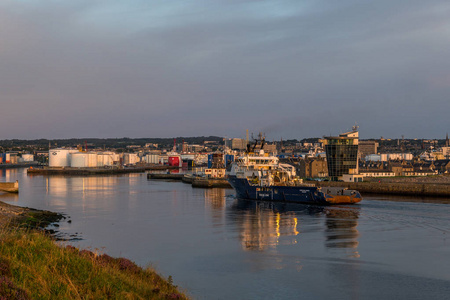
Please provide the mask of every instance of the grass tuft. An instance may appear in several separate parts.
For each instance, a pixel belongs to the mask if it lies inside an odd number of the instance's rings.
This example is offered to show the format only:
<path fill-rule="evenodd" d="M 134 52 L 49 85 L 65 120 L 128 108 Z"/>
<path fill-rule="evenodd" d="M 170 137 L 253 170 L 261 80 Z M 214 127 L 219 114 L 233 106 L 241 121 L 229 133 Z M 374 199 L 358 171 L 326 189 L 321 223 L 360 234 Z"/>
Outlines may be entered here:
<path fill-rule="evenodd" d="M 179 292 L 173 284 L 160 276 L 150 268 L 142 269 L 133 262 L 124 258 L 114 258 L 106 254 L 99 255 L 87 250 L 80 250 L 72 246 L 61 247 L 49 236 L 41 232 L 25 229 L 17 228 L 6 230 L 0 230 L 0 299 L 157 299 L 187 299 L 187 296 Z"/>
<path fill-rule="evenodd" d="M 30 299 L 25 291 L 17 287 L 9 278 L 4 276 L 0 276 L 0 299 L 14 299 L 21 300 Z"/>

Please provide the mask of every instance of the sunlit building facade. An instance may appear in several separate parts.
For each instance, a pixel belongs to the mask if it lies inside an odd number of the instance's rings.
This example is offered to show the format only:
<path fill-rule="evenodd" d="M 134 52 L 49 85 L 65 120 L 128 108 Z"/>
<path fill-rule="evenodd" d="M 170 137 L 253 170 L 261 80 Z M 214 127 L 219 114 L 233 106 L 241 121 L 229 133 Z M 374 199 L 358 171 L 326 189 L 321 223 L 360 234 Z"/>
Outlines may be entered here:
<path fill-rule="evenodd" d="M 350 174 L 358 174 L 358 143 L 359 137 L 357 129 L 355 127 L 353 131 L 341 134 L 337 137 L 325 137 L 325 148 L 327 161 L 328 173 L 329 177 L 334 181 L 341 180 L 343 175 Z"/>

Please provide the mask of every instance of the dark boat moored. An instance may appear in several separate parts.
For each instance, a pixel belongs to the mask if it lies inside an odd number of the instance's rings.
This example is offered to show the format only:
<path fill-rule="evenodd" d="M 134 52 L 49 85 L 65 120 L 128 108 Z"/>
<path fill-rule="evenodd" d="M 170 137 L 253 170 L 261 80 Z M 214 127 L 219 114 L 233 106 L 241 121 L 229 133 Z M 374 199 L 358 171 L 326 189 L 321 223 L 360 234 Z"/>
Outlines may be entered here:
<path fill-rule="evenodd" d="M 263 150 L 264 139 L 260 133 L 260 152 L 256 155 L 254 151 L 258 142 L 255 142 L 252 152 L 248 151 L 245 155 L 240 157 L 233 162 L 228 173 L 228 180 L 230 184 L 236 191 L 236 196 L 241 199 L 260 200 L 301 203 L 322 205 L 337 204 L 351 204 L 360 202 L 362 199 L 360 193 L 355 190 L 349 190 L 345 188 L 327 187 L 318 187 L 312 184 L 305 184 L 296 174 L 295 168 L 292 165 L 280 163 L 278 157 L 265 154 Z M 249 151 L 252 148 L 248 146 Z"/>
<path fill-rule="evenodd" d="M 233 175 L 229 175 L 228 180 L 233 188 L 235 189 L 237 198 L 244 199 L 273 201 L 290 202 L 321 205 L 340 204 L 352 204 L 362 201 L 361 194 L 357 191 L 340 188 L 325 187 L 321 188 L 313 185 L 302 184 L 298 185 L 275 185 L 263 186 L 259 184 L 254 184 L 247 178 L 239 178 Z"/>

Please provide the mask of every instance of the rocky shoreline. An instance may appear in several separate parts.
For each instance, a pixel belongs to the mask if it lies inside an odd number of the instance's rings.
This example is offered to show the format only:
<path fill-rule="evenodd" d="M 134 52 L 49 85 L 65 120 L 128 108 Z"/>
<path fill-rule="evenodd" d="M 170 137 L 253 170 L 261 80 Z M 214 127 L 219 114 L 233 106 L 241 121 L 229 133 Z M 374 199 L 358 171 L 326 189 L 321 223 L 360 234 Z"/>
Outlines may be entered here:
<path fill-rule="evenodd" d="M 61 219 L 66 218 L 61 214 L 57 213 L 43 210 L 39 210 L 26 207 L 22 207 L 16 206 L 9 204 L 0 201 L 0 228 L 6 227 L 22 227 L 45 230 L 48 225 L 59 222 Z"/>

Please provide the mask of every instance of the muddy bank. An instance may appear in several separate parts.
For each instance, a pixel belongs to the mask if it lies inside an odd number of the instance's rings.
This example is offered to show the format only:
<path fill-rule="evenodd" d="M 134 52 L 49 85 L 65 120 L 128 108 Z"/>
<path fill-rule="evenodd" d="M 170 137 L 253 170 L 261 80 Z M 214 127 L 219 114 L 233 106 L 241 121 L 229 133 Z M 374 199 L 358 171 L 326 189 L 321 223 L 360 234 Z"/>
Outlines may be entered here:
<path fill-rule="evenodd" d="M 61 214 L 53 212 L 48 211 L 38 210 L 26 207 L 20 207 L 8 204 L 0 201 L 0 227 L 3 228 L 6 226 L 39 229 L 43 230 L 52 223 L 56 223 L 65 217 Z"/>

